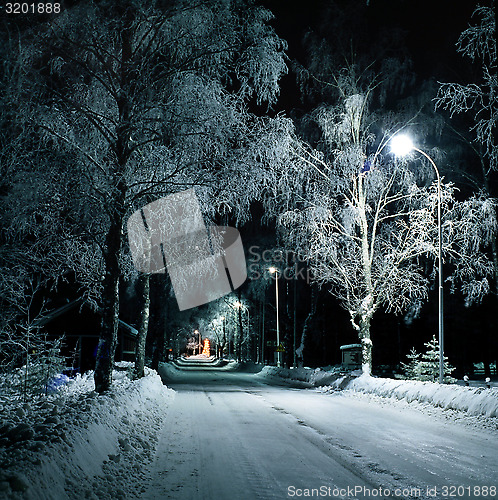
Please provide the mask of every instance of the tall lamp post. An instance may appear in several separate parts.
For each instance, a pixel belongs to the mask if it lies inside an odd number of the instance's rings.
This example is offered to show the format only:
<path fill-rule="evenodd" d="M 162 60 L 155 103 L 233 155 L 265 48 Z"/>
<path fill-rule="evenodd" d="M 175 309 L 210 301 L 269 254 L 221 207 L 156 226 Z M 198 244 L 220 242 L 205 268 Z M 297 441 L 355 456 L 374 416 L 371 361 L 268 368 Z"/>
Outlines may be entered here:
<path fill-rule="evenodd" d="M 223 350 L 225 346 L 226 339 L 225 328 L 225 316 L 221 316 L 222 323 L 222 327 L 223 337 L 222 336 L 223 342 L 223 346 L 221 350 L 221 359 L 223 359 Z"/>
<path fill-rule="evenodd" d="M 436 172 L 438 196 L 438 248 L 439 278 L 439 298 L 438 302 L 439 308 L 439 383 L 444 384 L 444 334 L 443 311 L 443 276 L 442 253 L 442 235 L 441 212 L 442 197 L 441 186 L 441 181 L 439 171 L 435 163 L 429 155 L 420 149 L 414 146 L 411 140 L 408 136 L 399 134 L 394 136 L 391 140 L 391 149 L 394 154 L 398 156 L 402 156 L 407 155 L 410 151 L 415 151 L 423 155 L 430 163 Z"/>
<path fill-rule="evenodd" d="M 239 321 L 241 329 L 240 333 L 241 335 L 240 350 L 242 356 L 242 344 L 244 344 L 245 343 L 244 338 L 242 327 L 242 325 L 241 314 L 243 310 L 247 315 L 247 330 L 248 338 L 250 334 L 250 314 L 248 306 L 243 303 L 240 301 L 235 301 L 233 305 L 234 308 L 238 311 Z M 247 348 L 246 350 L 246 356 L 247 354 Z"/>
<path fill-rule="evenodd" d="M 277 346 L 277 367 L 281 366 L 280 338 L 279 325 L 279 301 L 278 286 L 278 282 L 279 274 L 278 269 L 272 266 L 268 269 L 271 274 L 275 274 L 276 289 L 276 324 Z"/>

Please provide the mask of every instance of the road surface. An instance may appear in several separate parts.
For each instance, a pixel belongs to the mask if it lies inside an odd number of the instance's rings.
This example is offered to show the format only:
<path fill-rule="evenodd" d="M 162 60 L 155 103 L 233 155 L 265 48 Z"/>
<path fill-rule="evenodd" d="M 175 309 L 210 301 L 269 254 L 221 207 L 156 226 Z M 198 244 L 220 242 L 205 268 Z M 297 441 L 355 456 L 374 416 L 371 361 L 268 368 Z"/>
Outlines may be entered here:
<path fill-rule="evenodd" d="M 162 369 L 163 381 L 177 392 L 174 401 L 167 409 L 167 417 L 145 488 L 144 498 L 157 499 L 253 500 L 313 497 L 326 498 L 493 498 L 490 491 L 479 488 L 498 484 L 498 441 L 496 432 L 446 419 L 440 415 L 396 404 L 379 403 L 371 398 L 341 393 L 329 394 L 270 381 L 254 374 L 203 365 L 175 370 L 170 367 Z"/>

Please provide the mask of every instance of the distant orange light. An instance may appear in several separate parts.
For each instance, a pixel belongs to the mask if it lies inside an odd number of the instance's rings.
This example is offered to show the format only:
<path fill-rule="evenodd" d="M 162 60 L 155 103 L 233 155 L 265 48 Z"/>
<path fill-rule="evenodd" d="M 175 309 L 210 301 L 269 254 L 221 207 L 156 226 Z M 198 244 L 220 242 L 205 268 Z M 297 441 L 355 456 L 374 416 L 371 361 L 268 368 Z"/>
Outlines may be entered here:
<path fill-rule="evenodd" d="M 204 341 L 204 344 L 202 354 L 208 356 L 210 356 L 210 340 L 206 338 Z"/>

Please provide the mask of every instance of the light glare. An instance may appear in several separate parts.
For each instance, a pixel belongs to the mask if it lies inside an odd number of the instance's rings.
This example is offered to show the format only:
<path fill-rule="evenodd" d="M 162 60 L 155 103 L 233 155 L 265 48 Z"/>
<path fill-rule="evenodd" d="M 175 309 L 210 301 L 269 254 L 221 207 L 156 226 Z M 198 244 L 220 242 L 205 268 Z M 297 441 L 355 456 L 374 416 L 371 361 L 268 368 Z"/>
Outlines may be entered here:
<path fill-rule="evenodd" d="M 391 151 L 397 156 L 404 156 L 411 152 L 414 148 L 412 140 L 408 136 L 404 135 L 395 135 L 391 140 Z"/>

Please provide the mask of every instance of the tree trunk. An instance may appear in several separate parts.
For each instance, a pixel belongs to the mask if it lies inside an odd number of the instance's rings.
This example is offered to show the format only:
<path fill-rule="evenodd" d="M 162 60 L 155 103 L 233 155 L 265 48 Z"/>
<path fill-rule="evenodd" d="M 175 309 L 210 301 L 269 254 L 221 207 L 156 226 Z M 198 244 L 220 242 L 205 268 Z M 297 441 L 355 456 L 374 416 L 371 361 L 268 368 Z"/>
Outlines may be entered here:
<path fill-rule="evenodd" d="M 104 255 L 105 274 L 104 278 L 102 296 L 102 322 L 94 376 L 95 384 L 95 389 L 98 393 L 102 393 L 110 388 L 112 381 L 112 373 L 115 351 L 117 343 L 119 303 L 119 264 L 118 260 L 121 247 L 121 220 L 118 221 L 116 216 L 106 237 L 106 249 Z"/>
<path fill-rule="evenodd" d="M 306 342 L 310 328 L 310 325 L 316 313 L 318 294 L 313 287 L 311 293 L 311 307 L 310 311 L 305 320 L 301 336 L 300 346 L 296 349 L 296 353 L 298 358 L 298 365 L 303 366 L 304 364 L 304 351 Z"/>
<path fill-rule="evenodd" d="M 370 336 L 370 325 L 371 317 L 367 317 L 360 318 L 360 327 L 359 336 L 361 341 L 362 349 L 362 371 L 363 375 L 371 376 L 372 366 L 372 342 Z"/>
<path fill-rule="evenodd" d="M 153 349 L 151 364 L 151 368 L 157 371 L 159 368 L 159 362 L 163 360 L 164 354 L 165 340 L 166 332 L 165 328 L 161 328 L 158 332 Z"/>
<path fill-rule="evenodd" d="M 297 347 L 296 343 L 297 341 L 297 282 L 297 271 L 298 271 L 296 258 L 294 253 L 294 271 L 293 294 L 293 352 L 293 367 L 296 368 L 297 366 L 297 355 L 296 351 Z"/>
<path fill-rule="evenodd" d="M 132 54 L 132 48 L 131 17 L 123 24 L 128 27 L 122 30 L 121 35 L 122 50 L 120 65 L 121 90 L 116 100 L 120 120 L 116 126 L 116 138 L 109 152 L 114 161 L 109 167 L 111 171 L 110 176 L 109 200 L 107 206 L 110 216 L 110 223 L 104 247 L 104 278 L 102 300 L 103 317 L 94 377 L 96 391 L 102 393 L 110 388 L 112 381 L 112 371 L 117 340 L 119 305 L 119 278 L 120 274 L 119 263 L 122 241 L 122 228 L 124 213 L 126 187 L 123 174 L 131 152 L 128 146 L 131 104 L 128 99 L 129 83 L 132 79 L 129 62 Z M 127 9 L 125 17 L 131 16 L 131 9 Z"/>
<path fill-rule="evenodd" d="M 155 283 L 161 284 L 157 287 L 161 295 L 161 304 L 158 316 L 160 319 L 158 323 L 159 327 L 154 329 L 153 347 L 152 352 L 151 368 L 157 371 L 159 367 L 159 362 L 164 360 L 165 339 L 169 339 L 169 346 L 173 348 L 173 342 L 171 338 L 171 330 L 169 330 L 169 315 L 170 293 L 170 282 L 167 281 L 165 275 L 156 274 L 153 279 L 158 281 L 153 281 L 153 287 Z M 180 354 L 176 351 L 177 347 L 176 339 L 174 342 L 175 355 Z M 156 297 L 159 292 L 155 290 L 154 297 Z"/>
<path fill-rule="evenodd" d="M 164 353 L 165 339 L 166 334 L 165 330 L 161 330 L 158 335 L 154 348 L 151 365 L 151 368 L 157 371 L 159 367 L 159 362 L 163 360 Z"/>
<path fill-rule="evenodd" d="M 136 341 L 135 358 L 134 377 L 135 379 L 142 378 L 144 375 L 146 341 L 148 330 L 150 303 L 150 274 L 142 274 L 138 280 L 138 288 L 137 292 L 142 303 L 140 310 L 140 318 L 137 338 Z"/>
<path fill-rule="evenodd" d="M 360 224 L 361 249 L 363 273 L 365 282 L 365 290 L 367 294 L 360 308 L 360 312 L 359 330 L 358 332 L 362 347 L 362 371 L 364 375 L 370 376 L 372 368 L 372 344 L 370 336 L 370 322 L 374 311 L 372 275 L 370 250 L 373 252 L 373 242 L 371 250 L 370 245 L 366 207 L 366 192 L 363 187 L 362 176 L 358 176 L 358 188 L 359 192 L 358 199 L 358 204 Z M 370 237 L 374 238 L 373 233 Z"/>

